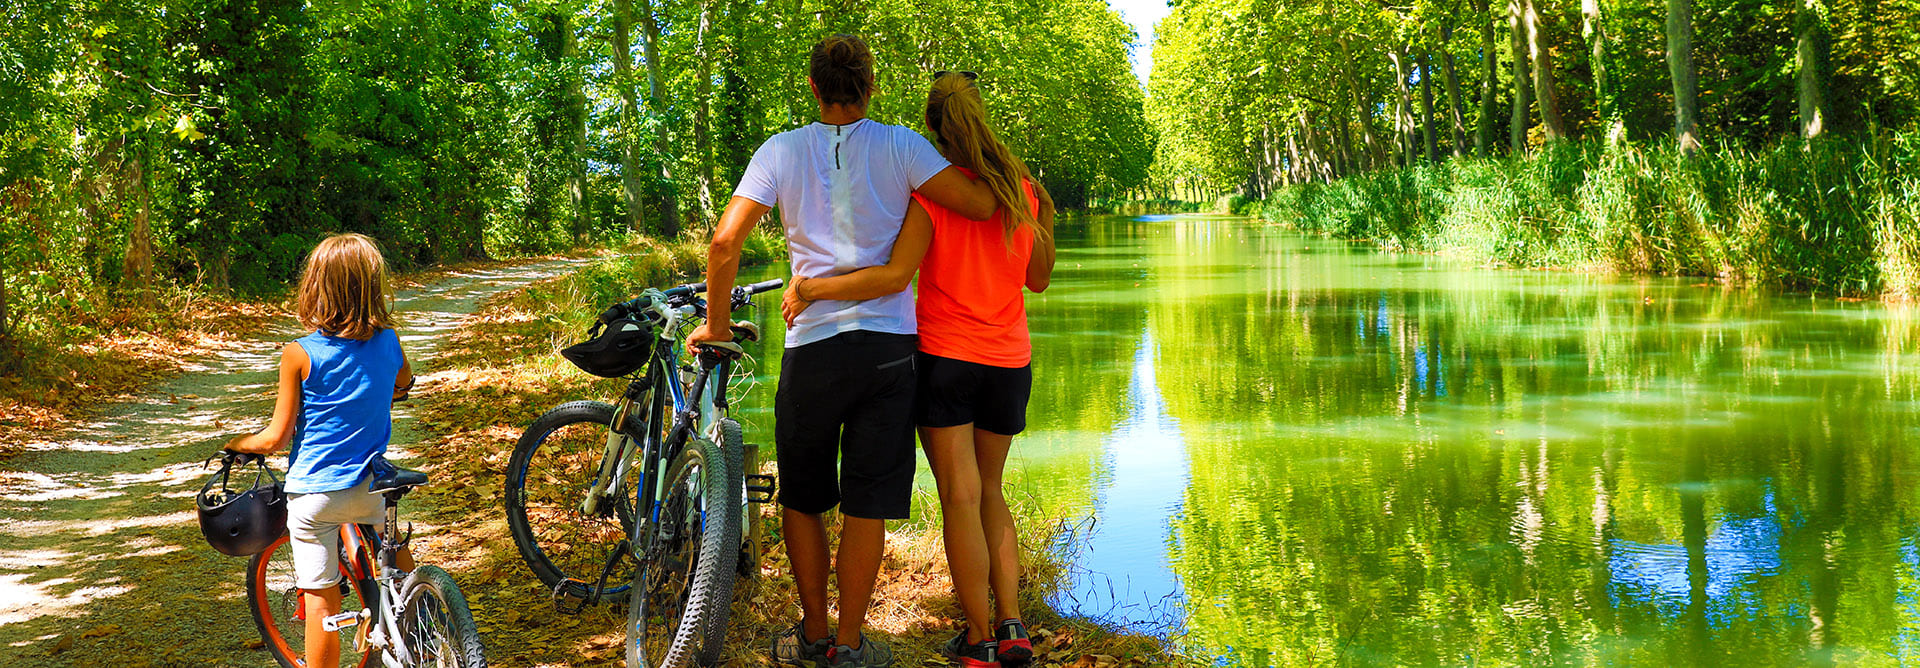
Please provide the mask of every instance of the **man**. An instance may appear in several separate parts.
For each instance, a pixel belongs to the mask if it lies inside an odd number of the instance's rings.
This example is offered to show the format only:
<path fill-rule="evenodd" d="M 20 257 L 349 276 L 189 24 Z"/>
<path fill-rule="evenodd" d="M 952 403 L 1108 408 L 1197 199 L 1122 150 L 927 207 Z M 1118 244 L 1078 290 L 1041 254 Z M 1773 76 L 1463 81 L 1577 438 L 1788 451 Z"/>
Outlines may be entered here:
<path fill-rule="evenodd" d="M 865 301 L 821 301 L 805 311 L 788 331 L 776 403 L 776 445 L 784 535 L 802 605 L 802 622 L 773 640 L 774 659 L 784 665 L 890 666 L 890 648 L 861 634 L 884 548 L 885 520 L 907 518 L 915 463 L 912 408 L 915 379 L 916 327 L 912 294 L 901 292 Z M 756 151 L 716 229 L 708 257 L 708 325 L 691 335 L 688 343 L 730 340 L 730 295 L 736 279 L 740 251 L 755 222 L 776 205 L 781 209 L 795 276 L 829 276 L 887 263 L 914 191 L 971 219 L 989 219 L 997 205 L 987 184 L 971 180 L 947 162 L 925 138 L 907 128 L 880 124 L 865 117 L 874 82 L 872 53 L 860 38 L 840 33 L 822 40 L 811 50 L 809 83 L 820 106 L 821 121 L 771 138 Z M 840 597 L 837 624 L 829 627 L 827 597 L 829 559 L 823 514 L 839 505 L 843 517 L 836 567 Z"/>

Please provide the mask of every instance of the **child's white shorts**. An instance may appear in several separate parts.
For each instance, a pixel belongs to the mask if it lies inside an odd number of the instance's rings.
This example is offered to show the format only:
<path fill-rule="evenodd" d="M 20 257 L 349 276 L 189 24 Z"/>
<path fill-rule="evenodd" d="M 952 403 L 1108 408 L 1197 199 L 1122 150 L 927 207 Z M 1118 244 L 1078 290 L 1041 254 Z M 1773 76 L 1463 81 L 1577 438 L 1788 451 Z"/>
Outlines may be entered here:
<path fill-rule="evenodd" d="M 372 476 L 352 488 L 323 493 L 289 494 L 287 523 L 296 573 L 296 586 L 302 589 L 317 590 L 336 586 L 340 579 L 340 527 L 345 524 L 370 524 L 377 529 L 384 525 L 385 513 L 383 496 L 368 493 Z"/>

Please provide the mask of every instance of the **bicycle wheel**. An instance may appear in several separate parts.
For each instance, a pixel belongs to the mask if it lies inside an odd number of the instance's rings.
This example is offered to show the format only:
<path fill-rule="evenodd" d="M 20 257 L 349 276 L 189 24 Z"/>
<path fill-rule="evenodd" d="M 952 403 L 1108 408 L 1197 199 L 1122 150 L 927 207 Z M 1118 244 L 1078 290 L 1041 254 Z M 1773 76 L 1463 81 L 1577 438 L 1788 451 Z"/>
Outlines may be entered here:
<path fill-rule="evenodd" d="M 630 604 L 627 634 L 627 668 L 680 668 L 705 662 L 711 629 L 723 629 L 728 615 L 739 542 L 735 503 L 725 479 L 727 468 L 717 446 L 704 438 L 691 441 L 675 461 L 655 531 L 643 539 L 641 568 L 635 573 L 635 590 L 641 594 Z"/>
<path fill-rule="evenodd" d="M 483 647 L 471 612 L 463 594 L 447 572 L 435 566 L 422 565 L 409 575 L 402 588 L 403 603 L 399 627 L 416 666 L 431 666 L 437 668 L 484 668 L 486 664 Z"/>
<path fill-rule="evenodd" d="M 605 450 L 615 408 L 602 402 L 578 401 L 561 405 L 538 418 L 517 442 L 506 472 L 504 493 L 509 530 L 524 561 L 547 590 L 568 578 L 595 584 L 609 563 L 619 542 L 626 537 L 638 472 L 633 472 L 593 514 L 582 513 L 582 501 L 595 480 Z M 620 565 L 608 576 L 606 589 L 599 593 L 605 600 L 618 601 L 626 598 L 632 566 Z"/>
<path fill-rule="evenodd" d="M 296 576 L 288 537 L 283 536 L 264 551 L 250 558 L 246 578 L 249 607 L 266 650 L 282 668 L 302 668 L 305 660 L 305 619 L 301 590 L 296 587 Z M 371 587 L 370 582 L 354 578 L 349 561 L 343 557 L 341 568 L 341 611 L 359 613 L 365 606 L 365 587 Z M 374 666 L 373 655 L 357 651 L 353 632 L 343 632 L 341 640 L 341 666 L 356 667 Z M 373 563 L 368 557 L 361 564 Z"/>
<path fill-rule="evenodd" d="M 718 444 L 728 468 L 723 474 L 728 489 L 726 496 L 731 502 L 731 508 L 718 511 L 710 516 L 728 519 L 726 523 L 732 527 L 733 544 L 739 546 L 730 574 L 745 578 L 747 569 L 758 566 L 747 563 L 751 548 L 744 530 L 748 505 L 745 498 L 745 448 L 742 429 L 738 422 L 730 418 L 724 418 L 718 422 L 721 440 Z M 720 611 L 706 616 L 705 642 L 700 654 L 701 665 L 713 665 L 718 663 L 723 648 L 735 580 L 730 577 L 716 604 Z"/>

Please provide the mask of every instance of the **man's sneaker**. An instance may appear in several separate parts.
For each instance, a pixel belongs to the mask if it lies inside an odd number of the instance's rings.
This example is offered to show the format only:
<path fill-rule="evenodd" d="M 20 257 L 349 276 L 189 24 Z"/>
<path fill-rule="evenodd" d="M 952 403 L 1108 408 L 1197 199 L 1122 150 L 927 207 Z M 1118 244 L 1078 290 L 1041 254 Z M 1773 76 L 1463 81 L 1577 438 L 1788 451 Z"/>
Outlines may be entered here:
<path fill-rule="evenodd" d="M 861 633 L 862 646 L 858 649 L 845 645 L 835 645 L 829 653 L 830 660 L 828 665 L 834 668 L 888 668 L 893 664 L 893 657 L 890 647 L 883 642 L 867 638 Z"/>
<path fill-rule="evenodd" d="M 998 646 L 998 654 L 1001 664 L 1007 668 L 1022 668 L 1031 662 L 1033 655 L 1033 647 L 1026 629 L 1021 621 L 1017 619 L 1002 620 L 996 629 L 995 636 Z"/>
<path fill-rule="evenodd" d="M 821 668 L 829 665 L 829 657 L 834 642 L 831 634 L 824 638 L 812 641 L 805 640 L 803 627 L 796 623 L 793 627 L 775 636 L 772 643 L 772 655 L 776 663 L 780 665 L 808 668 Z"/>
<path fill-rule="evenodd" d="M 967 643 L 968 631 L 963 629 L 944 646 L 945 654 L 963 668 L 1001 668 L 1002 664 L 997 652 L 998 642 L 990 639 L 977 644 Z"/>

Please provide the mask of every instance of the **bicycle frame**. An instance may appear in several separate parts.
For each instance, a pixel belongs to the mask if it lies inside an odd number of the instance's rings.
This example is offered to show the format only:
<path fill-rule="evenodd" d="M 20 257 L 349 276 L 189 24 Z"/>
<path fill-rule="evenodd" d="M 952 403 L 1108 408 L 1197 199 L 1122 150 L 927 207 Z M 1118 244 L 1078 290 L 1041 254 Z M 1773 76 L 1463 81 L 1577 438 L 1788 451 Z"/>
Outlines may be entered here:
<path fill-rule="evenodd" d="M 342 564 L 347 576 L 359 583 L 363 606 L 361 611 L 337 614 L 324 620 L 328 631 L 341 631 L 370 624 L 368 632 L 356 635 L 356 642 L 366 643 L 360 650 L 377 649 L 385 668 L 402 668 L 418 664 L 419 657 L 400 627 L 403 597 L 402 587 L 408 574 L 396 566 L 398 551 L 410 542 L 411 529 L 405 537 L 400 536 L 397 526 L 397 499 L 390 497 L 386 500 L 386 525 L 378 537 L 368 538 L 369 526 L 354 524 L 345 525 L 341 533 L 344 558 Z M 366 563 L 365 554 L 376 552 L 375 563 Z"/>

